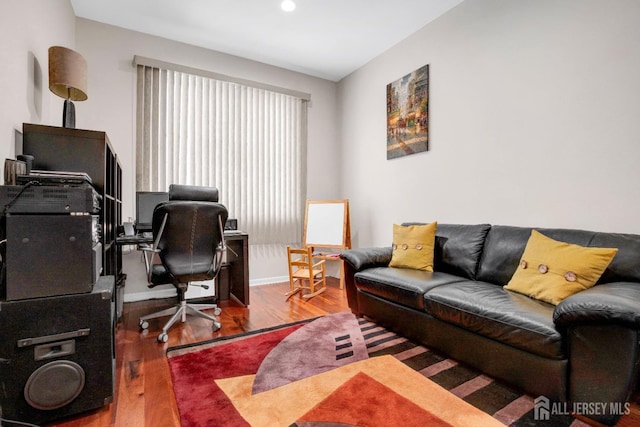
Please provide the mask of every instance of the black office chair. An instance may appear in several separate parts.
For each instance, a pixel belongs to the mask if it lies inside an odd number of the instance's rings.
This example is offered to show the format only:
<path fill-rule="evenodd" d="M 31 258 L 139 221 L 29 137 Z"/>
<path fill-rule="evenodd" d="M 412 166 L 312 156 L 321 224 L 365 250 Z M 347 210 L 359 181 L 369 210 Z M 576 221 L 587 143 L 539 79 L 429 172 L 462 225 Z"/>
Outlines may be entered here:
<path fill-rule="evenodd" d="M 159 204 L 154 210 L 152 227 L 154 239 L 153 247 L 141 247 L 144 256 L 148 282 L 150 288 L 164 284 L 173 284 L 177 289 L 179 304 L 169 309 L 140 317 L 140 327 L 147 330 L 149 319 L 172 315 L 158 336 L 158 342 L 168 342 L 167 330 L 179 319 L 184 323 L 187 313 L 213 321 L 214 330 L 220 329 L 221 325 L 214 317 L 201 311 L 214 308 L 214 314 L 219 315 L 221 311 L 216 304 L 187 304 L 185 294 L 189 285 L 200 286 L 209 289 L 207 285 L 192 283 L 216 278 L 222 265 L 225 248 L 224 229 L 228 214 L 227 209 L 221 204 L 217 203 L 218 191 L 214 188 L 172 185 L 169 191 L 169 201 Z"/>

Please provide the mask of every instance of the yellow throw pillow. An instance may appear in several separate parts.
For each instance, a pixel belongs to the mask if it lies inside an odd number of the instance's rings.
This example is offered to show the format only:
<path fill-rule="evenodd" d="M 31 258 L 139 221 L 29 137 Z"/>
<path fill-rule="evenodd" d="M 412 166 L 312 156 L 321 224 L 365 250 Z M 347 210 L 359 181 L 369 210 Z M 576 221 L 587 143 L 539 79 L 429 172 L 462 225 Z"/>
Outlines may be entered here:
<path fill-rule="evenodd" d="M 428 271 L 433 271 L 433 265 L 435 236 L 437 221 L 426 225 L 415 225 L 405 226 L 393 224 L 393 247 L 392 258 L 389 267 L 407 268 Z"/>
<path fill-rule="evenodd" d="M 618 248 L 603 248 L 585 247 L 554 240 L 533 229 L 517 269 L 509 282 L 504 288 L 513 291 L 556 305 L 564 299 L 574 294 L 587 289 L 593 287 L 617 253 Z"/>

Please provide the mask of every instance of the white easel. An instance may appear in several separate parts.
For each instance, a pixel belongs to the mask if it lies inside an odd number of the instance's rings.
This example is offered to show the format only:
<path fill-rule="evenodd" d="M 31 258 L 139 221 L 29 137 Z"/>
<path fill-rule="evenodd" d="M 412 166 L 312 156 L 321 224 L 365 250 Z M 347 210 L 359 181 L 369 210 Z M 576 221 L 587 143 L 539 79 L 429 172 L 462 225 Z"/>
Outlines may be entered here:
<path fill-rule="evenodd" d="M 307 200 L 306 207 L 303 242 L 303 247 L 311 247 L 314 253 L 313 258 L 321 259 L 340 262 L 340 289 L 344 289 L 344 262 L 339 256 L 342 251 L 351 248 L 350 222 L 349 215 L 349 206 L 348 199 L 343 199 L 339 200 Z M 333 252 L 326 252 L 316 251 L 319 249 L 331 249 Z"/>

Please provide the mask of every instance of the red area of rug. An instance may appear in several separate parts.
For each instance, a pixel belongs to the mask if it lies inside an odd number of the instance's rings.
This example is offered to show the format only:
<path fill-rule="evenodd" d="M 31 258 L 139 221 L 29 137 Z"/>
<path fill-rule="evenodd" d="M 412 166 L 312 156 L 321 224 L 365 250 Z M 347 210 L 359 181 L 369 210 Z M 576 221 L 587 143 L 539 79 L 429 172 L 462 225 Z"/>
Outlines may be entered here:
<path fill-rule="evenodd" d="M 344 425 L 364 427 L 392 426 L 415 427 L 429 426 L 434 427 L 451 425 L 435 415 L 425 410 L 364 373 L 359 373 L 346 382 L 298 420 L 297 426 L 318 425 Z"/>

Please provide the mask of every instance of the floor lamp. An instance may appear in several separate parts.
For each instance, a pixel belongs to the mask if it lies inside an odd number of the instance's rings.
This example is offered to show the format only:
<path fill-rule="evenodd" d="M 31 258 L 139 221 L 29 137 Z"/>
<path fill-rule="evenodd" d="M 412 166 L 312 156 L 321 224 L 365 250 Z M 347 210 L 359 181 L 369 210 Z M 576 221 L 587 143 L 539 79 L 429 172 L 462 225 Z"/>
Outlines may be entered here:
<path fill-rule="evenodd" d="M 63 127 L 68 128 L 75 128 L 75 108 L 72 101 L 83 101 L 87 99 L 87 65 L 85 59 L 78 53 L 70 49 L 59 46 L 53 46 L 49 48 L 49 89 L 55 94 L 65 99 L 63 111 Z"/>

